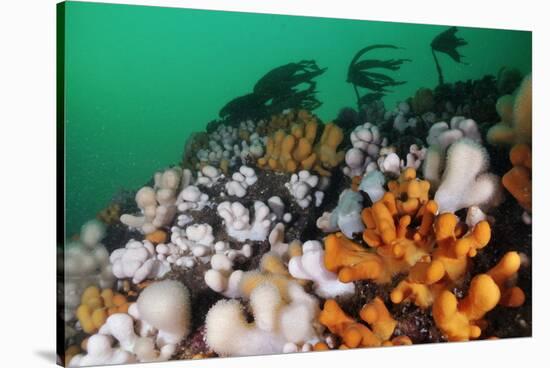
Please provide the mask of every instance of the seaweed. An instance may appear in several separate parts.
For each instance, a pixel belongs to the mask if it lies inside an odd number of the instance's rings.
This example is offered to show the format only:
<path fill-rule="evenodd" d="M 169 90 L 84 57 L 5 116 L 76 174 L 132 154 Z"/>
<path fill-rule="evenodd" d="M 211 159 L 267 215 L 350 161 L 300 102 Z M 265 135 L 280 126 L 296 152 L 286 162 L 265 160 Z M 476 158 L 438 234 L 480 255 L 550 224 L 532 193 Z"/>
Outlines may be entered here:
<path fill-rule="evenodd" d="M 254 119 L 257 117 L 263 117 L 266 113 L 267 109 L 266 105 L 270 98 L 265 96 L 252 93 L 234 98 L 230 101 L 220 110 L 219 115 L 222 119 L 237 122 L 250 119 Z"/>
<path fill-rule="evenodd" d="M 412 61 L 409 59 L 391 59 L 387 60 L 369 59 L 360 60 L 363 55 L 372 50 L 381 48 L 392 49 L 400 49 L 399 47 L 387 44 L 378 44 L 365 47 L 357 52 L 349 64 L 347 76 L 347 82 L 352 84 L 357 98 L 357 103 L 359 110 L 365 104 L 372 101 L 381 99 L 388 91 L 388 87 L 398 86 L 407 82 L 403 81 L 397 81 L 388 75 L 373 71 L 373 69 L 384 69 L 394 71 L 400 70 L 401 64 Z M 365 88 L 371 91 L 361 96 L 357 87 Z"/>
<path fill-rule="evenodd" d="M 435 51 L 447 54 L 449 56 L 456 62 L 466 64 L 460 59 L 464 56 L 458 53 L 457 48 L 469 44 L 462 38 L 455 37 L 458 29 L 455 25 L 437 35 L 432 41 L 430 46 L 438 74 L 439 85 L 444 85 L 444 79 L 442 69 Z"/>
<path fill-rule="evenodd" d="M 292 62 L 272 69 L 259 79 L 254 86 L 253 92 L 235 98 L 229 102 L 220 110 L 219 115 L 223 120 L 231 124 L 250 119 L 255 121 L 281 112 L 287 109 L 306 109 L 311 111 L 321 106 L 321 102 L 316 98 L 316 82 L 312 80 L 324 73 L 327 68 L 321 68 L 312 60 L 303 60 L 296 63 Z"/>
<path fill-rule="evenodd" d="M 259 95 L 270 96 L 275 96 L 284 95 L 302 83 L 308 84 L 310 87 L 315 85 L 314 78 L 324 73 L 326 68 L 320 69 L 314 60 L 304 60 L 297 63 L 290 63 L 274 68 L 257 81 L 254 87 L 254 93 Z"/>

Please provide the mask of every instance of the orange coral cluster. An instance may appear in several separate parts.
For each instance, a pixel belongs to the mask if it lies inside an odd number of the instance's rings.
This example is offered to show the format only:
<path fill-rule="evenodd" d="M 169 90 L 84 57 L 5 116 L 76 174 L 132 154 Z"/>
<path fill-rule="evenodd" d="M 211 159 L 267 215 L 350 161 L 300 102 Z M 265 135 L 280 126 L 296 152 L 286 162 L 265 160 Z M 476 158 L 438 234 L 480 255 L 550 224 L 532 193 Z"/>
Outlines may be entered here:
<path fill-rule="evenodd" d="M 525 302 L 525 293 L 514 285 L 520 265 L 520 256 L 515 252 L 508 252 L 498 264 L 481 277 L 477 276 L 472 282 L 469 296 L 459 302 L 449 290 L 462 282 L 470 264 L 470 259 L 489 243 L 491 236 L 491 227 L 487 221 L 481 221 L 471 227 L 462 222 L 452 213 L 437 214 L 438 208 L 437 203 L 429 199 L 429 183 L 416 178 L 416 171 L 410 168 L 403 171 L 398 180 L 387 183 L 389 191 L 378 201 L 361 213 L 366 228 L 362 236 L 368 247 L 363 247 L 339 233 L 330 234 L 325 239 L 325 266 L 329 271 L 337 273 L 339 280 L 343 282 L 362 280 L 371 280 L 378 283 L 388 283 L 398 272 L 408 274 L 390 293 L 392 303 L 410 301 L 422 308 L 432 307 L 440 313 L 435 322 L 450 340 L 478 338 L 484 314 L 498 304 L 510 307 L 518 307 Z M 359 345 L 372 341 L 372 336 L 365 332 L 363 327 L 356 328 L 364 340 Z M 361 315 L 364 320 L 370 322 L 366 315 Z M 478 310 L 469 305 L 475 305 Z"/>
<path fill-rule="evenodd" d="M 487 273 L 493 280 L 498 285 L 501 295 L 499 302 L 499 304 L 508 307 L 520 307 L 525 301 L 525 295 L 522 289 L 515 285 L 514 284 L 517 278 L 517 273 L 521 265 L 521 256 L 516 252 L 512 251 L 506 253 L 499 262 L 499 263 L 492 268 Z"/>
<path fill-rule="evenodd" d="M 439 293 L 460 281 L 466 273 L 470 258 L 477 254 L 477 250 L 482 248 L 488 244 L 490 237 L 490 227 L 487 221 L 478 222 L 470 231 L 464 224 L 460 223 L 454 214 L 446 213 L 437 217 L 434 227 L 436 246 L 430 255 L 430 260 L 416 263 L 411 269 L 406 279 L 400 282 L 391 294 L 391 298 L 394 303 L 400 303 L 405 300 L 410 300 L 420 307 L 425 308 L 430 306 Z"/>
<path fill-rule="evenodd" d="M 259 124 L 255 131 L 262 136 L 267 136 L 271 135 L 277 131 L 281 129 L 286 130 L 292 125 L 298 123 L 306 123 L 310 121 L 316 121 L 317 119 L 310 111 L 302 109 L 292 109 L 272 116 L 267 124 Z"/>
<path fill-rule="evenodd" d="M 400 336 L 390 339 L 394 332 L 397 323 L 392 317 L 381 299 L 377 296 L 371 303 L 367 304 L 361 309 L 360 314 L 361 319 L 368 324 L 371 328 L 347 315 L 339 306 L 335 300 L 330 299 L 325 302 L 324 307 L 320 314 L 319 319 L 320 323 L 327 327 L 332 333 L 337 335 L 342 339 L 342 343 L 339 348 L 344 349 L 363 347 L 369 347 L 399 345 L 409 345 L 413 342 L 406 336 Z"/>
<path fill-rule="evenodd" d="M 343 132 L 339 127 L 332 123 L 325 125 L 322 134 L 316 144 L 317 132 L 319 124 L 316 118 L 310 115 L 303 117 L 304 119 L 291 125 L 289 134 L 285 129 L 279 129 L 267 138 L 266 149 L 265 155 L 258 160 L 258 166 L 262 168 L 268 168 L 273 170 L 293 173 L 300 170 L 315 170 L 320 174 L 326 176 L 330 175 L 330 170 L 338 165 L 344 158 L 345 152 L 336 150 L 343 140 Z"/>
<path fill-rule="evenodd" d="M 371 207 L 363 210 L 362 218 L 366 228 L 363 234 L 363 239 L 371 249 L 366 249 L 344 237 L 340 233 L 329 235 L 325 241 L 325 265 L 331 272 L 337 272 L 341 281 L 346 282 L 364 279 L 371 279 L 380 283 L 388 283 L 394 274 L 407 271 L 418 262 L 422 260 L 428 261 L 433 241 L 433 234 L 431 230 L 437 210 L 437 205 L 434 201 L 428 200 L 429 182 L 416 179 L 416 173 L 414 169 L 406 169 L 397 181 L 391 181 L 388 185 L 391 190 Z"/>
<path fill-rule="evenodd" d="M 481 334 L 481 330 L 484 324 L 483 318 L 487 312 L 493 309 L 498 303 L 500 299 L 500 294 L 499 287 L 489 275 L 485 274 L 480 274 L 473 279 L 467 296 L 459 301 L 453 293 L 447 290 L 443 291 L 435 300 L 432 310 L 433 316 L 437 326 L 446 336 L 449 341 L 466 341 L 473 338 L 478 338 Z"/>
<path fill-rule="evenodd" d="M 513 95 L 504 95 L 499 98 L 496 105 L 496 109 L 502 121 L 491 127 L 487 133 L 487 140 L 493 144 L 531 143 L 532 139 L 532 75 L 530 74 L 525 77 L 520 85 Z"/>
<path fill-rule="evenodd" d="M 81 305 L 77 308 L 76 315 L 83 331 L 89 334 L 96 333 L 105 322 L 109 316 L 115 313 L 123 313 L 128 311 L 129 305 L 127 298 L 123 295 L 115 292 L 109 288 L 101 290 L 95 286 L 89 286 L 83 293 L 81 297 Z"/>
<path fill-rule="evenodd" d="M 531 148 L 526 144 L 516 144 L 511 150 L 509 155 L 513 168 L 506 173 L 502 178 L 502 184 L 512 195 L 517 200 L 521 207 L 530 212 L 532 208 L 532 184 L 531 173 L 532 167 Z"/>
<path fill-rule="evenodd" d="M 436 202 L 429 199 L 429 182 L 417 179 L 415 169 L 409 168 L 402 172 L 398 180 L 388 183 L 389 191 L 369 208 L 363 209 L 362 216 L 366 228 L 363 234 L 363 239 L 371 249 L 367 249 L 344 237 L 340 233 L 329 235 L 325 241 L 325 265 L 330 271 L 338 273 L 339 279 L 343 282 L 368 279 L 387 284 L 396 273 L 408 272 L 408 276 L 392 291 L 391 300 L 398 304 L 407 298 L 422 307 L 429 307 L 438 291 L 444 289 L 448 283 L 456 283 L 466 274 L 468 263 L 468 259 L 475 256 L 478 250 L 487 245 L 490 239 L 491 230 L 488 221 L 481 221 L 470 230 L 452 213 L 437 214 L 438 207 Z"/>
<path fill-rule="evenodd" d="M 152 244 L 157 245 L 161 243 L 166 243 L 168 240 L 168 233 L 161 229 L 156 230 L 151 233 L 150 233 L 145 236 L 145 240 L 149 240 Z"/>

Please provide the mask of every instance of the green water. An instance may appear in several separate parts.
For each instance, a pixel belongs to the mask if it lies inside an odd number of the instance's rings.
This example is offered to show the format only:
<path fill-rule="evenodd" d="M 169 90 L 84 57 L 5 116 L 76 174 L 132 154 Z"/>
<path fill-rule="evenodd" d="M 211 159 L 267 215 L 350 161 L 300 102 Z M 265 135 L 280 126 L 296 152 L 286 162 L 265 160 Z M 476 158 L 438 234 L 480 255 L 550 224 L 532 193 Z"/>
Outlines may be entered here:
<path fill-rule="evenodd" d="M 326 121 L 333 119 L 342 107 L 356 105 L 353 87 L 345 82 L 348 63 L 358 50 L 370 44 L 393 44 L 406 48 L 398 51 L 377 51 L 376 57 L 413 59 L 392 76 L 407 83 L 394 89 L 394 93 L 383 98 L 387 107 L 393 108 L 396 102 L 411 96 L 420 87 L 436 87 L 437 76 L 429 45 L 434 36 L 448 27 L 438 26 L 206 11 L 168 8 L 69 2 L 66 8 L 65 30 L 66 100 L 66 218 L 68 235 L 76 232 L 83 222 L 91 218 L 110 201 L 112 195 L 120 189 L 137 188 L 150 179 L 155 170 L 179 162 L 185 142 L 191 132 L 204 130 L 207 122 L 216 118 L 220 108 L 231 99 L 249 92 L 259 78 L 274 67 L 294 61 L 315 59 L 320 67 L 328 67 L 327 71 L 317 79 L 318 98 L 324 104 L 314 112 Z M 440 58 L 446 82 L 477 78 L 489 73 L 494 74 L 504 65 L 518 68 L 525 73 L 531 71 L 531 32 L 461 28 L 458 34 L 470 43 L 460 49 L 468 65 L 455 63 L 445 55 Z"/>

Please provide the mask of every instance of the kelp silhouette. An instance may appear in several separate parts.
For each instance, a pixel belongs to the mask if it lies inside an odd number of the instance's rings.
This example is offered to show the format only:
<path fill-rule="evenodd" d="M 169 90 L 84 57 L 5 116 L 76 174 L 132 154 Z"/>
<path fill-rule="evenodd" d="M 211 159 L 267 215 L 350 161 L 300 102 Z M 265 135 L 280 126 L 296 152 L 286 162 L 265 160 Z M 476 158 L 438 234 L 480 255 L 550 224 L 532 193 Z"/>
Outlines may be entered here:
<path fill-rule="evenodd" d="M 315 83 L 311 80 L 322 74 L 327 68 L 320 69 L 314 60 L 304 60 L 297 63 L 291 63 L 280 66 L 273 69 L 264 75 L 254 86 L 254 93 L 264 95 L 278 95 L 290 91 L 299 85 L 305 83 L 310 85 Z"/>
<path fill-rule="evenodd" d="M 246 119 L 258 120 L 281 112 L 286 109 L 307 109 L 311 111 L 321 106 L 321 102 L 316 98 L 316 84 L 313 79 L 324 73 L 327 68 L 319 68 L 314 60 L 303 60 L 296 63 L 290 63 L 274 68 L 258 80 L 254 87 L 253 92 L 236 98 L 227 103 L 218 113 L 221 118 L 230 123 L 237 123 Z M 308 87 L 303 88 L 304 84 Z"/>
<path fill-rule="evenodd" d="M 400 49 L 399 47 L 387 44 L 377 44 L 363 48 L 357 52 L 351 61 L 348 68 L 347 81 L 353 85 L 357 100 L 359 110 L 362 105 L 371 101 L 382 98 L 389 91 L 388 88 L 406 83 L 405 81 L 397 81 L 388 75 L 373 71 L 373 69 L 384 69 L 394 71 L 398 71 L 403 63 L 411 61 L 410 59 L 392 59 L 388 60 L 368 59 L 360 60 L 363 55 L 372 50 L 377 49 Z M 361 96 L 357 87 L 365 88 L 371 91 Z"/>
<path fill-rule="evenodd" d="M 462 63 L 467 64 L 460 59 L 464 56 L 458 53 L 457 48 L 469 44 L 462 38 L 455 37 L 458 30 L 458 27 L 453 26 L 437 35 L 431 42 L 431 48 L 433 57 L 435 62 L 439 80 L 439 85 L 442 85 L 444 82 L 443 74 L 441 66 L 437 57 L 436 51 L 449 55 L 454 61 L 458 63 Z"/>

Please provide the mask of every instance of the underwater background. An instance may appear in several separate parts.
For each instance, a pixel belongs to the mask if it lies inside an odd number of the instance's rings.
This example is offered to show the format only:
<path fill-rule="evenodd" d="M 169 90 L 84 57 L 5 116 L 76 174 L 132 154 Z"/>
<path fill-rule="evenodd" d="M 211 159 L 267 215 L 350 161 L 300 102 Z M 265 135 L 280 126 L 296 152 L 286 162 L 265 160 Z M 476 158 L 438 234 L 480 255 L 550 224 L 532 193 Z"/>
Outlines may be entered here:
<path fill-rule="evenodd" d="M 425 25 L 208 11 L 152 7 L 67 2 L 65 31 L 66 223 L 67 236 L 77 232 L 82 224 L 107 205 L 119 190 L 138 188 L 151 179 L 152 172 L 179 162 L 187 139 L 192 132 L 204 130 L 208 122 L 218 117 L 218 112 L 228 101 L 251 91 L 257 80 L 270 70 L 281 65 L 302 60 L 315 60 L 326 72 L 317 78 L 317 99 L 323 103 L 315 112 L 324 122 L 334 119 L 341 108 L 356 105 L 354 90 L 345 78 L 351 57 L 360 49 L 371 44 L 391 44 L 404 48 L 398 50 L 376 49 L 375 57 L 412 59 L 391 75 L 396 79 L 407 83 L 394 87 L 383 100 L 389 110 L 421 87 L 436 87 L 438 78 L 430 48 L 431 39 L 448 27 Z M 447 56 L 438 58 L 447 82 L 480 78 L 486 74 L 496 74 L 502 66 L 518 68 L 524 74 L 531 72 L 531 32 L 523 32 L 459 27 L 460 36 L 469 41 L 460 51 L 465 63 L 457 63 Z"/>

